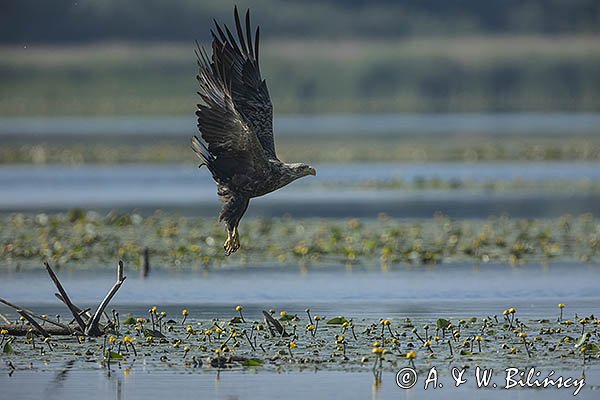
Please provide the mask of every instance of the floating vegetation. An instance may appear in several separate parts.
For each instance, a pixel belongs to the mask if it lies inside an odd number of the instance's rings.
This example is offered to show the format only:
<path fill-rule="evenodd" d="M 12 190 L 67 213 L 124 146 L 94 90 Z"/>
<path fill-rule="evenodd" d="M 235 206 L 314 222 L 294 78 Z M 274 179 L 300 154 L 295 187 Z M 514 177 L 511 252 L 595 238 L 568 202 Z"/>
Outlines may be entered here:
<path fill-rule="evenodd" d="M 106 215 L 74 208 L 67 213 L 53 214 L 13 214 L 0 218 L 0 260 L 3 268 L 14 269 L 37 266 L 44 259 L 57 266 L 75 265 L 79 268 L 110 264 L 116 258 L 122 259 L 129 265 L 139 268 L 151 258 L 153 264 L 169 268 L 185 266 L 233 266 L 254 263 L 286 265 L 319 265 L 360 264 L 385 268 L 397 264 L 421 265 L 459 262 L 521 264 L 534 262 L 547 263 L 554 260 L 585 262 L 598 261 L 600 253 L 600 220 L 589 214 L 548 219 L 515 219 L 507 217 L 495 217 L 484 219 L 454 220 L 443 215 L 421 220 L 401 220 L 382 215 L 376 219 L 319 219 L 265 218 L 245 219 L 241 228 L 244 251 L 233 257 L 225 257 L 220 243 L 224 242 L 223 229 L 214 219 L 188 218 L 158 211 L 149 216 L 111 212 Z"/>
<path fill-rule="evenodd" d="M 131 315 L 120 321 L 117 311 L 110 318 L 115 331 L 97 338 L 78 335 L 41 337 L 38 331 L 25 320 L 19 319 L 13 323 L 31 328 L 26 336 L 13 336 L 4 328 L 0 333 L 0 355 L 13 370 L 58 368 L 66 361 L 77 364 L 84 368 L 109 368 L 117 362 L 127 368 L 134 368 L 136 363 L 146 370 L 205 368 L 263 368 L 272 370 L 327 369 L 373 371 L 376 377 L 384 370 L 395 370 L 408 365 L 424 370 L 437 363 L 467 367 L 528 366 L 533 361 L 538 368 L 549 367 L 576 368 L 586 364 L 598 363 L 600 359 L 600 320 L 592 315 L 583 318 L 568 310 L 580 324 L 554 319 L 521 319 L 514 307 L 504 316 L 492 315 L 445 319 L 400 319 L 353 320 L 350 316 L 303 316 L 289 312 L 264 311 L 262 320 L 240 319 L 239 306 L 231 308 L 231 315 L 208 320 L 197 319 L 182 310 L 185 319 L 168 315 L 155 306 L 144 315 Z M 327 322 L 314 329 L 319 320 Z"/>

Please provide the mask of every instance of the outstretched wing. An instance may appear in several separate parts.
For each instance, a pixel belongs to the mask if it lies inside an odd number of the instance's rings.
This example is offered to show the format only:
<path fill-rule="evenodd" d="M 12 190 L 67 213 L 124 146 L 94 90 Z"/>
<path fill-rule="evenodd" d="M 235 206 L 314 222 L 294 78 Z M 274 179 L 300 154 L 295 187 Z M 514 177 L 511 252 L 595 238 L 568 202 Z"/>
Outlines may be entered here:
<path fill-rule="evenodd" d="M 231 183 L 240 188 L 267 175 L 269 171 L 268 161 L 254 132 L 237 110 L 232 99 L 231 89 L 224 79 L 225 72 L 218 70 L 216 64 L 210 62 L 205 51 L 199 48 L 197 54 L 199 73 L 197 77 L 200 87 L 199 94 L 203 100 L 196 111 L 198 126 L 202 137 L 208 145 L 208 151 L 214 158 L 210 160 L 210 168 L 214 176 L 223 183 Z M 222 50 L 213 42 L 213 53 L 219 54 Z"/>
<path fill-rule="evenodd" d="M 213 61 L 219 69 L 225 70 L 225 81 L 231 84 L 232 97 L 236 109 L 241 113 L 245 120 L 255 133 L 268 159 L 277 159 L 275 149 L 273 134 L 273 109 L 265 80 L 261 77 L 259 65 L 259 40 L 260 30 L 257 26 L 253 42 L 249 10 L 248 10 L 245 17 L 245 29 L 243 28 L 236 6 L 234 12 L 237 35 L 237 40 L 225 24 L 222 29 L 215 19 L 217 33 L 213 32 L 213 49 L 215 45 L 223 50 L 213 55 Z"/>

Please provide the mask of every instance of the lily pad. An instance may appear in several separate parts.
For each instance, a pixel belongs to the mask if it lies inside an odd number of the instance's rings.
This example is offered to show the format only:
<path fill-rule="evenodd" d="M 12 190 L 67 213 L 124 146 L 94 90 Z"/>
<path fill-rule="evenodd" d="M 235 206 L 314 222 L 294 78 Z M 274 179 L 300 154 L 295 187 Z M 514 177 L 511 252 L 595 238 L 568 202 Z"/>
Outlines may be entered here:
<path fill-rule="evenodd" d="M 335 317 L 326 322 L 327 324 L 334 325 L 341 325 L 347 322 L 349 322 L 342 316 L 337 316 L 339 317 Z"/>
<path fill-rule="evenodd" d="M 3 353 L 6 354 L 13 354 L 15 353 L 13 348 L 10 343 L 6 342 L 3 348 Z"/>
<path fill-rule="evenodd" d="M 578 348 L 585 344 L 589 339 L 590 335 L 590 333 L 589 332 L 585 332 L 577 342 L 576 341 L 575 347 Z"/>
<path fill-rule="evenodd" d="M 249 358 L 244 361 L 243 365 L 249 367 L 253 367 L 262 366 L 263 362 L 262 360 L 257 359 L 253 358 Z"/>
<path fill-rule="evenodd" d="M 106 353 L 106 358 L 111 359 L 118 360 L 122 360 L 123 358 L 123 356 L 121 354 L 114 352 L 111 351 Z"/>
<path fill-rule="evenodd" d="M 297 315 L 295 314 L 286 314 L 279 317 L 279 321 L 291 321 L 297 319 Z"/>
<path fill-rule="evenodd" d="M 147 337 L 162 338 L 166 338 L 166 336 L 159 331 L 146 328 L 145 330 L 144 328 L 144 336 Z"/>
<path fill-rule="evenodd" d="M 450 324 L 450 321 L 447 320 L 442 318 L 438 318 L 440 319 L 437 319 L 436 324 L 437 329 L 447 329 Z"/>

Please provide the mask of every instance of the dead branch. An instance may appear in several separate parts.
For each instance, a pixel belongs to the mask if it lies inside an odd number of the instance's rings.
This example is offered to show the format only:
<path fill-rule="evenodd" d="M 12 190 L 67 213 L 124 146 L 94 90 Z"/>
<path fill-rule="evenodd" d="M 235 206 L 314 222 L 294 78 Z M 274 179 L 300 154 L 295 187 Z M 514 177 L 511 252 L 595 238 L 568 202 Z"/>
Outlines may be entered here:
<path fill-rule="evenodd" d="M 60 293 L 55 294 L 57 298 L 65 304 L 73 316 L 77 326 L 72 323 L 66 324 L 53 321 L 44 316 L 39 315 L 23 307 L 21 307 L 1 298 L 0 303 L 4 304 L 16 310 L 30 324 L 23 324 L 13 323 L 7 318 L 0 314 L 0 319 L 7 323 L 4 325 L 0 325 L 0 329 L 6 329 L 10 335 L 26 335 L 34 330 L 46 337 L 53 335 L 61 335 L 84 334 L 90 336 L 100 336 L 106 333 L 112 325 L 110 319 L 105 311 L 106 308 L 125 280 L 123 263 L 120 259 L 117 266 L 117 278 L 115 283 L 101 302 L 93 315 L 89 313 L 89 309 L 82 309 L 73 304 L 59 280 L 57 276 L 48 263 L 44 264 L 49 275 Z M 41 320 L 54 326 L 41 326 L 35 319 Z M 100 320 L 103 315 L 109 323 L 106 325 L 101 325 Z"/>
<path fill-rule="evenodd" d="M 60 293 L 63 298 L 64 302 L 71 312 L 82 332 L 85 332 L 86 326 L 66 292 L 55 273 L 47 262 L 44 262 L 47 271 Z"/>
<path fill-rule="evenodd" d="M 17 310 L 18 313 L 23 317 L 36 329 L 42 334 L 45 338 L 50 337 L 49 333 L 34 320 L 28 313 L 23 310 Z"/>
<path fill-rule="evenodd" d="M 122 260 L 119 260 L 117 267 L 117 276 L 116 281 L 113 286 L 105 297 L 100 304 L 97 309 L 85 330 L 86 335 L 96 336 L 101 334 L 98 324 L 101 316 L 104 310 L 123 283 L 126 278 L 124 275 L 124 265 Z"/>
<path fill-rule="evenodd" d="M 31 316 L 38 319 L 54 325 L 61 328 L 66 329 L 70 329 L 67 325 L 57 322 L 51 320 L 41 315 L 36 314 L 29 310 L 23 307 L 21 307 L 7 301 L 7 300 L 0 298 L 0 303 L 2 303 L 18 311 L 18 310 L 22 310 L 26 312 Z M 7 324 L 11 324 L 11 323 L 8 319 L 4 318 L 4 319 Z"/>
<path fill-rule="evenodd" d="M 75 310 L 80 316 L 84 316 L 87 320 L 88 319 L 92 317 L 90 313 L 88 312 L 89 310 L 90 309 L 82 310 L 78 307 L 76 305 L 72 304 L 72 305 Z M 55 293 L 55 297 L 57 298 L 66 305 L 67 305 L 64 299 L 60 293 Z"/>
<path fill-rule="evenodd" d="M 5 323 L 9 324 L 11 323 L 10 320 L 7 319 L 4 315 L 0 313 L 0 319 L 2 319 Z"/>
<path fill-rule="evenodd" d="M 16 336 L 26 336 L 32 329 L 31 325 L 11 324 L 5 325 L 0 325 L 0 330 L 7 330 L 9 335 Z M 74 334 L 73 329 L 67 328 L 63 328 L 55 326 L 49 326 L 44 328 L 46 332 L 51 335 L 64 336 L 68 336 Z"/>

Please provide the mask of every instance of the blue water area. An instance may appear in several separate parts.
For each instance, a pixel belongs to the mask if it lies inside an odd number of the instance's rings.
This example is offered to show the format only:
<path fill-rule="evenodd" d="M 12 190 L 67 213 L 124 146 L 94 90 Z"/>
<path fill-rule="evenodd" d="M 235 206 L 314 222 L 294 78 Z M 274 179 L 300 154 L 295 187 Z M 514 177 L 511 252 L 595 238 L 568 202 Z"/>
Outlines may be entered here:
<path fill-rule="evenodd" d="M 464 134 L 491 135 L 562 135 L 567 134 L 571 135 L 597 133 L 600 125 L 600 113 L 454 113 L 414 114 L 401 114 L 310 115 L 276 115 L 274 119 L 274 129 L 277 135 L 295 135 L 299 134 L 320 135 L 419 135 L 428 134 L 439 135 L 460 133 Z M 0 137 L 50 136 L 131 135 L 135 136 L 154 135 L 188 135 L 196 131 L 195 115 L 169 116 L 76 117 L 0 117 Z"/>
<path fill-rule="evenodd" d="M 361 188 L 357 184 L 372 181 L 382 182 L 400 180 L 410 182 L 425 180 L 488 182 L 496 181 L 551 182 L 556 180 L 586 182 L 600 182 L 600 169 L 596 163 L 575 162 L 571 163 L 541 162 L 537 163 L 487 163 L 477 164 L 463 163 L 327 164 L 317 165 L 318 175 L 297 181 L 284 189 L 252 201 L 248 215 L 279 216 L 286 214 L 302 217 L 375 217 L 381 212 L 400 217 L 429 217 L 439 211 L 454 217 L 485 217 L 503 214 L 527 217 L 557 216 L 566 213 L 578 214 L 586 212 L 600 213 L 600 194 L 595 192 L 562 192 L 541 193 L 525 190 L 498 191 L 461 189 L 441 191 L 437 190 L 380 190 Z M 72 166 L 52 165 L 45 166 L 16 165 L 0 167 L 0 212 L 27 211 L 59 211 L 74 207 L 82 207 L 100 210 L 118 209 L 151 212 L 156 209 L 175 210 L 192 215 L 214 216 L 220 208 L 214 183 L 207 169 L 199 170 L 192 165 L 117 165 L 113 166 L 93 165 Z"/>
<path fill-rule="evenodd" d="M 316 371 L 309 369 L 298 372 L 263 372 L 259 370 L 241 371 L 203 371 L 199 369 L 190 369 L 189 373 L 178 373 L 166 371 L 149 373 L 140 368 L 134 369 L 126 365 L 121 365 L 109 375 L 106 370 L 90 371 L 72 370 L 68 368 L 57 372 L 27 371 L 17 371 L 10 377 L 0 369 L 0 383 L 4 399 L 36 398 L 53 399 L 80 399 L 84 397 L 119 400 L 124 399 L 217 399 L 222 400 L 283 398 L 292 400 L 321 399 L 444 399 L 478 399 L 482 398 L 494 400 L 527 399 L 597 399 L 599 387 L 592 382 L 599 382 L 600 369 L 592 367 L 585 368 L 586 386 L 573 398 L 574 389 L 549 387 L 544 389 L 514 387 L 506 389 L 505 371 L 496 371 L 488 388 L 478 388 L 475 383 L 474 372 L 467 370 L 464 376 L 468 381 L 457 388 L 448 374 L 438 377 L 442 387 L 423 389 L 427 371 L 422 371 L 413 389 L 402 389 L 395 384 L 395 372 L 384 372 L 380 384 L 375 385 L 373 376 L 367 372 Z M 564 378 L 580 379 L 582 371 L 559 371 Z M 446 369 L 441 361 L 437 368 Z"/>
<path fill-rule="evenodd" d="M 195 318 L 227 318 L 236 314 L 234 305 L 243 304 L 246 318 L 261 319 L 261 311 L 272 308 L 302 315 L 306 307 L 325 317 L 341 315 L 351 318 L 372 320 L 383 317 L 398 321 L 408 317 L 434 321 L 441 317 L 454 319 L 498 315 L 507 307 L 516 307 L 522 320 L 558 317 L 558 302 L 566 303 L 565 318 L 600 313 L 599 270 L 597 265 L 570 264 L 532 265 L 514 268 L 503 265 L 474 266 L 462 264 L 433 267 L 397 267 L 387 271 L 355 267 L 297 268 L 285 266 L 208 269 L 190 267 L 174 271 L 156 269 L 144 280 L 134 271 L 126 270 L 127 279 L 111 304 L 123 315 L 146 315 L 149 307 L 156 305 L 169 315 L 180 315 L 181 308 L 187 308 Z M 7 364 L 0 364 L 0 383 L 2 398 L 78 399 L 91 393 L 93 398 L 136 399 L 182 398 L 249 399 L 279 398 L 294 399 L 370 398 L 375 399 L 401 398 L 452 399 L 457 398 L 520 399 L 561 399 L 572 398 L 574 388 L 525 389 L 521 388 L 504 389 L 503 371 L 497 371 L 494 380 L 498 387 L 476 388 L 473 369 L 467 370 L 468 382 L 458 387 L 453 386 L 448 360 L 432 360 L 430 365 L 438 369 L 442 388 L 424 390 L 426 370 L 420 367 L 418 384 L 411 389 L 400 389 L 395 382 L 395 372 L 406 365 L 385 369 L 380 384 L 376 385 L 369 366 L 349 371 L 329 371 L 327 366 L 288 370 L 284 367 L 278 371 L 257 369 L 215 371 L 210 368 L 179 368 L 175 372 L 169 365 L 146 367 L 143 358 L 112 364 L 111 373 L 96 360 L 91 360 L 83 367 L 66 357 L 62 368 L 60 364 L 28 366 L 13 356 L 12 361 L 17 369 L 11 374 Z M 67 311 L 53 295 L 55 288 L 41 268 L 36 271 L 4 271 L 0 273 L 0 296 L 39 313 L 67 315 Z M 60 269 L 58 274 L 73 301 L 80 306 L 95 306 L 114 282 L 114 272 L 93 268 L 88 270 Z M 585 373 L 586 385 L 576 398 L 595 399 L 600 388 L 600 370 L 595 362 L 580 369 L 557 369 L 557 375 L 579 379 Z M 15 319 L 14 311 L 2 305 L 1 312 Z M 547 375 L 550 370 L 539 370 Z"/>
<path fill-rule="evenodd" d="M 378 268 L 331 266 L 308 269 L 290 266 L 252 266 L 209 270 L 188 268 L 178 271 L 157 269 L 146 279 L 139 277 L 137 271 L 128 271 L 125 286 L 111 302 L 123 311 L 145 314 L 148 307 L 157 304 L 177 315 L 183 307 L 194 311 L 195 316 L 209 318 L 232 314 L 235 304 L 244 304 L 247 315 L 260 317 L 261 310 L 274 308 L 302 314 L 307 307 L 326 315 L 337 315 L 342 312 L 358 318 L 372 318 L 374 313 L 390 317 L 432 316 L 464 317 L 500 313 L 508 307 L 517 307 L 521 316 L 552 317 L 557 313 L 556 303 L 564 303 L 581 315 L 600 314 L 600 292 L 597 287 L 600 271 L 597 265 L 559 263 L 547 266 L 535 265 L 513 268 L 503 265 L 487 265 L 476 266 L 461 264 L 432 267 L 415 267 L 399 266 L 383 272 Z M 23 306 L 42 307 L 46 314 L 52 315 L 64 309 L 54 296 L 55 290 L 44 269 L 0 272 L 0 296 Z M 74 301 L 80 304 L 95 306 L 114 282 L 114 273 L 105 268 L 73 269 L 59 270 L 60 278 Z"/>
<path fill-rule="evenodd" d="M 331 317 L 340 314 L 357 320 L 384 317 L 399 321 L 407 317 L 434 321 L 438 318 L 463 318 L 498 315 L 508 307 L 517 307 L 521 320 L 546 318 L 553 319 L 558 316 L 557 302 L 566 303 L 565 316 L 600 314 L 600 293 L 597 289 L 598 267 L 578 264 L 558 264 L 547 266 L 531 265 L 518 268 L 496 265 L 481 266 L 453 265 L 431 268 L 400 267 L 387 272 L 360 268 L 331 267 L 320 269 L 297 269 L 290 267 L 249 267 L 241 269 L 154 271 L 149 278 L 141 279 L 133 270 L 111 304 L 122 314 L 146 315 L 148 308 L 156 304 L 169 315 L 180 315 L 181 308 L 187 308 L 195 318 L 227 318 L 236 314 L 234 305 L 243 304 L 245 317 L 261 319 L 261 310 L 272 308 L 302 315 L 307 306 L 315 314 Z M 574 388 L 529 389 L 517 387 L 505 390 L 505 371 L 497 370 L 492 381 L 497 387 L 477 388 L 473 369 L 466 370 L 467 383 L 455 388 L 448 360 L 432 360 L 428 367 L 436 366 L 442 387 L 423 389 L 427 370 L 420 367 L 417 384 L 411 389 L 401 389 L 396 385 L 395 372 L 406 365 L 401 364 L 383 373 L 381 382 L 376 385 L 369 366 L 348 371 L 329 371 L 326 366 L 289 370 L 284 367 L 276 371 L 256 369 L 218 371 L 203 367 L 172 370 L 169 365 L 146 367 L 143 358 L 113 364 L 110 374 L 99 362 L 92 360 L 85 366 L 73 367 L 73 362 L 65 359 L 63 368 L 55 364 L 30 368 L 15 361 L 17 369 L 11 376 L 8 366 L 0 365 L 0 386 L 7 399 L 20 398 L 77 399 L 92 392 L 95 398 L 133 399 L 190 398 L 233 399 L 262 399 L 270 397 L 292 399 L 370 398 L 375 399 L 404 398 L 446 399 L 451 398 L 524 399 L 572 399 Z M 53 296 L 54 289 L 43 271 L 3 272 L 0 276 L 0 294 L 18 304 L 49 315 L 68 313 Z M 105 270 L 59 270 L 59 275 L 72 300 L 82 306 L 95 306 L 111 285 L 115 275 Z M 586 384 L 576 398 L 595 399 L 600 388 L 600 368 L 594 363 L 580 369 L 556 369 L 556 375 L 578 379 L 585 373 Z M 3 307 L 1 311 L 13 318 L 15 313 Z M 538 370 L 546 375 L 551 371 L 547 368 Z"/>

